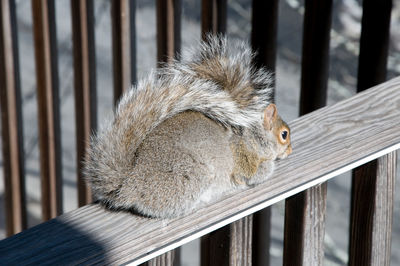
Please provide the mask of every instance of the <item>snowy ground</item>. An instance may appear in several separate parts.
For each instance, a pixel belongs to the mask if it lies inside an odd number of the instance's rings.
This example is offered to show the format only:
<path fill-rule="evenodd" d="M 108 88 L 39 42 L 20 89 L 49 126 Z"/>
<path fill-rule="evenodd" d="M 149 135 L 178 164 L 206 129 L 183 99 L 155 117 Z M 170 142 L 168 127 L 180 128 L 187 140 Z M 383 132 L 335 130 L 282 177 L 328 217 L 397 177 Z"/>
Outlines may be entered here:
<path fill-rule="evenodd" d="M 31 2 L 19 0 L 17 4 L 22 93 L 23 97 L 23 112 L 27 178 L 26 183 L 30 227 L 40 222 L 40 191 L 38 153 L 37 110 L 35 72 L 32 32 Z M 64 210 L 69 211 L 77 208 L 76 177 L 74 108 L 70 8 L 68 0 L 56 1 L 59 61 L 63 158 L 64 202 Z M 278 37 L 277 78 L 276 101 L 281 114 L 285 120 L 290 121 L 298 116 L 301 52 L 302 24 L 304 9 L 303 1 L 288 0 L 280 1 Z M 358 44 L 362 11 L 357 0 L 334 1 L 333 28 L 331 34 L 331 54 L 328 105 L 332 104 L 355 94 L 357 65 Z M 328 182 L 328 192 L 327 219 L 325 242 L 326 252 L 326 265 L 346 265 L 347 258 L 350 196 L 350 174 L 345 174 Z M 109 1 L 95 1 L 96 33 L 97 78 L 99 109 L 99 124 L 112 110 L 112 79 L 111 32 Z M 137 66 L 139 78 L 156 66 L 156 39 L 154 1 L 137 0 L 136 22 L 137 38 Z M 250 0 L 233 0 L 229 2 L 228 17 L 228 35 L 232 38 L 249 39 L 251 26 Z M 183 0 L 183 17 L 182 28 L 183 48 L 200 41 L 200 1 L 190 0 Z M 282 201 L 272 207 L 272 228 L 271 265 L 279 265 L 282 261 L 284 205 Z M 400 75 L 400 4 L 395 0 L 395 7 L 392 13 L 391 40 L 388 78 Z M 397 193 L 393 226 L 392 265 L 400 265 L 400 198 Z M 198 264 L 199 244 L 197 240 L 183 247 L 183 265 L 189 266 Z M 4 237 L 4 206 L 0 203 L 0 238 Z M 0 181 L 0 201 L 4 202 L 3 183 Z M 4 173 L 0 170 L 0 180 Z M 0 156 L 0 169 L 3 160 Z M 395 189 L 399 191 L 399 183 Z"/>

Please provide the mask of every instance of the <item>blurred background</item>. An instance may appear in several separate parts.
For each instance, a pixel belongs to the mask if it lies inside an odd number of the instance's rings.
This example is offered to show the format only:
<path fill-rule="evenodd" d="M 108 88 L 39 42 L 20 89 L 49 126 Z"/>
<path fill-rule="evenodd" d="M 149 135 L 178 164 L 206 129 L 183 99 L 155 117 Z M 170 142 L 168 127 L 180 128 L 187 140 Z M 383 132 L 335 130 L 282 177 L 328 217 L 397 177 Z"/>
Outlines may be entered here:
<path fill-rule="evenodd" d="M 24 146 L 26 169 L 26 187 L 28 207 L 28 226 L 33 226 L 41 222 L 40 193 L 40 186 L 36 84 L 33 38 L 31 1 L 20 0 L 16 2 L 18 27 L 20 71 L 23 107 L 24 139 Z M 70 5 L 70 0 L 57 0 L 56 5 L 56 19 L 55 23 L 57 32 L 61 114 L 64 213 L 77 208 L 76 173 L 75 128 L 72 39 Z M 330 48 L 330 67 L 328 87 L 328 106 L 356 94 L 359 42 L 362 12 L 361 0 L 334 0 Z M 299 113 L 300 74 L 302 43 L 302 30 L 304 10 L 304 1 L 292 0 L 280 0 L 279 11 L 276 80 L 276 102 L 280 113 L 287 122 L 297 118 Z M 351 178 L 349 172 L 328 182 L 327 218 L 325 242 L 326 265 L 343 265 L 347 263 L 350 193 Z M 113 112 L 113 83 L 112 66 L 110 0 L 95 0 L 95 27 L 97 75 L 98 124 Z M 136 0 L 136 29 L 137 73 L 138 79 L 146 75 L 151 69 L 156 67 L 156 22 L 155 1 Z M 228 11 L 227 33 L 230 38 L 250 41 L 251 25 L 251 0 L 228 0 Z M 185 56 L 184 48 L 197 44 L 201 38 L 201 2 L 197 0 L 182 0 L 182 56 Z M 391 22 L 391 32 L 387 79 L 400 75 L 400 1 L 394 1 Z M 271 265 L 280 265 L 282 261 L 284 202 L 272 206 Z M 393 225 L 392 250 L 392 265 L 400 265 L 400 197 L 397 192 Z M 182 265 L 197 265 L 199 261 L 199 241 L 195 241 L 184 246 L 182 250 Z M 0 238 L 5 238 L 3 165 L 2 158 L 0 156 Z M 400 189 L 397 181 L 396 192 Z"/>

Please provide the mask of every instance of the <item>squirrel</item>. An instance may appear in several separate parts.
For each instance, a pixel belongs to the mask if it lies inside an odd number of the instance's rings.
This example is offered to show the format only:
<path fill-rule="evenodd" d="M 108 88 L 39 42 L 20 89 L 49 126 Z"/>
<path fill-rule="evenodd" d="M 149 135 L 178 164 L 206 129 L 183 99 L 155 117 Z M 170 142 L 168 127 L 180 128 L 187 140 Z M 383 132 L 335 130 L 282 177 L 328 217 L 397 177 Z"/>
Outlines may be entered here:
<path fill-rule="evenodd" d="M 154 71 L 123 95 L 111 120 L 107 122 L 97 134 L 92 136 L 85 164 L 86 179 L 92 190 L 95 199 L 110 209 L 127 210 L 149 217 L 160 218 L 172 218 L 190 213 L 202 206 L 218 199 L 223 195 L 264 182 L 273 173 L 275 160 L 287 157 L 292 151 L 289 126 L 279 117 L 275 103 L 271 103 L 271 74 L 262 68 L 256 69 L 252 64 L 254 55 L 246 42 L 228 42 L 225 36 L 208 36 L 207 40 L 200 43 L 197 49 L 190 49 L 190 58 L 171 62 Z"/>

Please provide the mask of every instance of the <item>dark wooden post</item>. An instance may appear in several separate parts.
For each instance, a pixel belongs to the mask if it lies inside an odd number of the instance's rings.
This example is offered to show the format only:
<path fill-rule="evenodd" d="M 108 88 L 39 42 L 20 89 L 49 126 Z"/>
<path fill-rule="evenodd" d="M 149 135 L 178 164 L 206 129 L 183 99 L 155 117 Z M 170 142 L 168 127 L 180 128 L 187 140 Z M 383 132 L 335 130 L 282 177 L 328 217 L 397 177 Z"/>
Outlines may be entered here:
<path fill-rule="evenodd" d="M 267 70 L 272 72 L 274 76 L 273 82 L 275 86 L 275 79 L 277 48 L 278 15 L 279 1 L 277 0 L 268 1 L 258 0 L 253 0 L 252 15 L 252 21 L 251 44 L 254 51 L 257 52 L 254 62 L 257 67 L 265 67 Z"/>
<path fill-rule="evenodd" d="M 202 39 L 205 39 L 206 35 L 210 33 L 215 34 L 225 34 L 226 30 L 227 12 L 227 0 L 202 0 L 202 6 L 201 15 L 202 13 L 201 25 Z"/>
<path fill-rule="evenodd" d="M 129 89 L 136 80 L 136 41 L 135 18 L 135 0 L 112 0 L 111 5 L 112 33 L 113 63 L 114 93 L 114 104 L 116 104 L 123 92 Z"/>
<path fill-rule="evenodd" d="M 90 134 L 97 129 L 96 104 L 96 77 L 95 54 L 94 17 L 94 13 L 93 0 L 71 0 L 73 46 L 74 70 L 75 106 L 76 123 L 77 171 L 78 195 L 78 205 L 81 206 L 88 204 L 92 201 L 91 191 L 84 181 L 82 172 L 86 151 L 90 138 Z"/>
<path fill-rule="evenodd" d="M 324 253 L 323 250 L 324 244 L 326 200 L 327 184 L 325 183 L 309 189 L 287 199 L 285 205 L 285 220 L 284 253 L 284 265 L 322 265 Z M 302 66 L 301 85 L 300 114 L 302 115 L 324 106 L 326 101 L 329 60 L 329 45 L 331 24 L 332 0 L 321 1 L 315 0 L 305 0 L 305 10 L 303 36 Z"/>
<path fill-rule="evenodd" d="M 17 28 L 15 2 L 10 0 L 5 0 L 0 2 L 0 104 L 1 110 L 3 158 L 4 164 L 5 202 L 6 226 L 6 235 L 10 236 L 27 228 L 25 194 L 25 180 L 24 156 L 23 141 L 23 125 L 22 120 L 20 82 L 19 69 L 18 49 Z"/>
<path fill-rule="evenodd" d="M 389 154 L 355 169 L 353 173 L 352 196 L 350 239 L 349 261 L 349 265 L 390 265 L 391 245 L 391 236 L 394 196 L 394 188 L 396 169 L 396 151 Z"/>
<path fill-rule="evenodd" d="M 178 59 L 181 47 L 181 0 L 157 0 L 156 4 L 157 12 L 157 59 L 158 63 L 169 62 L 172 58 Z"/>
<path fill-rule="evenodd" d="M 375 160 L 353 170 L 350 233 L 349 258 L 349 265 L 390 265 L 391 241 L 391 234 L 394 198 L 393 198 L 396 167 L 396 151 Z M 386 70 L 388 51 L 390 20 L 392 5 L 392 1 L 388 0 L 377 2 L 369 0 L 363 0 L 363 6 L 362 29 L 361 33 L 357 92 L 359 92 L 382 82 L 386 81 Z"/>
<path fill-rule="evenodd" d="M 58 75 L 56 25 L 55 24 L 55 8 L 53 0 L 32 0 L 33 21 L 35 53 L 39 122 L 40 169 L 41 171 L 42 195 L 42 210 L 43 220 L 48 220 L 62 213 L 62 182 L 61 159 L 61 145 L 59 103 L 59 88 Z"/>
<path fill-rule="evenodd" d="M 251 41 L 252 49 L 257 53 L 254 59 L 254 64 L 258 67 L 264 67 L 274 75 L 273 84 L 275 86 L 276 54 L 278 15 L 278 0 L 267 1 L 259 0 L 253 0 L 252 13 L 252 24 Z M 258 212 L 253 215 L 253 232 L 252 255 L 252 264 L 263 266 L 269 265 L 270 233 L 271 208 L 267 208 Z"/>
<path fill-rule="evenodd" d="M 201 238 L 201 266 L 216 265 L 252 265 L 252 257 L 253 221 L 253 215 L 248 216 L 243 218 L 211 233 Z"/>
<path fill-rule="evenodd" d="M 301 82 L 300 111 L 300 116 L 313 111 L 326 105 L 327 86 L 329 67 L 329 45 L 331 24 L 332 2 L 331 0 L 322 1 L 310 0 L 305 0 L 305 8 L 303 38 L 302 63 Z"/>

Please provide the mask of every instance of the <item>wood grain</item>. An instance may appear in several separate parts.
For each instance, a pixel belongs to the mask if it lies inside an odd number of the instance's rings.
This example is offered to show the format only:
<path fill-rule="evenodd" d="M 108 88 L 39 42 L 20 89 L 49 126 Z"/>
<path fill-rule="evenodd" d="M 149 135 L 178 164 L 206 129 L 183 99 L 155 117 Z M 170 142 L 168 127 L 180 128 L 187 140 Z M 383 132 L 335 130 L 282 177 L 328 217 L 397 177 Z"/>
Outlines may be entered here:
<path fill-rule="evenodd" d="M 230 242 L 230 265 L 234 266 L 237 265 L 252 265 L 252 257 L 253 251 L 252 253 L 253 243 L 253 215 L 249 215 L 241 219 L 230 224 L 231 237 Z"/>
<path fill-rule="evenodd" d="M 165 220 L 144 218 L 124 212 L 111 212 L 96 204 L 89 205 L 63 215 L 0 242 L 0 258 L 6 264 L 47 262 L 55 264 L 61 261 L 65 263 L 111 263 L 118 264 L 130 262 L 136 264 L 141 263 L 240 219 L 297 193 L 327 180 L 396 149 L 400 149 L 400 78 L 396 78 L 332 106 L 323 108 L 294 120 L 290 124 L 292 131 L 293 152 L 287 159 L 279 161 L 272 177 L 263 184 L 222 198 L 217 202 L 181 218 Z"/>
<path fill-rule="evenodd" d="M 43 220 L 48 220 L 62 213 L 62 192 L 61 149 L 60 111 L 59 96 L 58 68 L 57 57 L 57 44 L 55 20 L 55 5 L 54 0 L 32 0 L 32 10 L 35 54 L 37 89 L 39 124 L 40 171 L 41 172 L 42 204 L 42 216 Z"/>
<path fill-rule="evenodd" d="M 396 152 L 393 152 L 358 168 L 354 172 L 354 176 L 352 190 L 352 198 L 350 230 L 349 261 L 349 265 L 390 265 L 392 220 L 393 216 L 394 190 L 396 167 Z"/>
<path fill-rule="evenodd" d="M 394 195 L 396 175 L 396 163 L 397 153 L 393 152 L 378 159 L 378 163 L 377 176 L 382 178 L 378 178 L 377 189 L 378 192 L 375 199 L 375 209 L 372 235 L 371 256 L 372 260 L 370 265 L 390 265 L 392 229 L 393 219 Z"/>
<path fill-rule="evenodd" d="M 253 215 L 249 215 L 222 228 L 214 231 L 201 238 L 201 266 L 215 265 L 224 266 L 233 265 L 252 265 L 252 249 L 253 227 Z"/>
<path fill-rule="evenodd" d="M 324 251 L 325 220 L 326 202 L 327 187 L 325 182 L 324 184 L 315 186 L 307 190 L 289 198 L 291 201 L 290 205 L 286 204 L 285 213 L 284 248 L 283 265 L 323 265 Z"/>
<path fill-rule="evenodd" d="M 18 48 L 16 10 L 14 1 L 6 0 L 0 2 L 0 96 L 2 139 L 4 180 L 5 190 L 4 194 L 5 198 L 6 233 L 9 236 L 19 232 L 26 228 L 27 224 L 25 194 L 25 183 L 24 179 L 25 175 L 24 159 L 23 136 L 22 110 L 21 99 Z"/>

